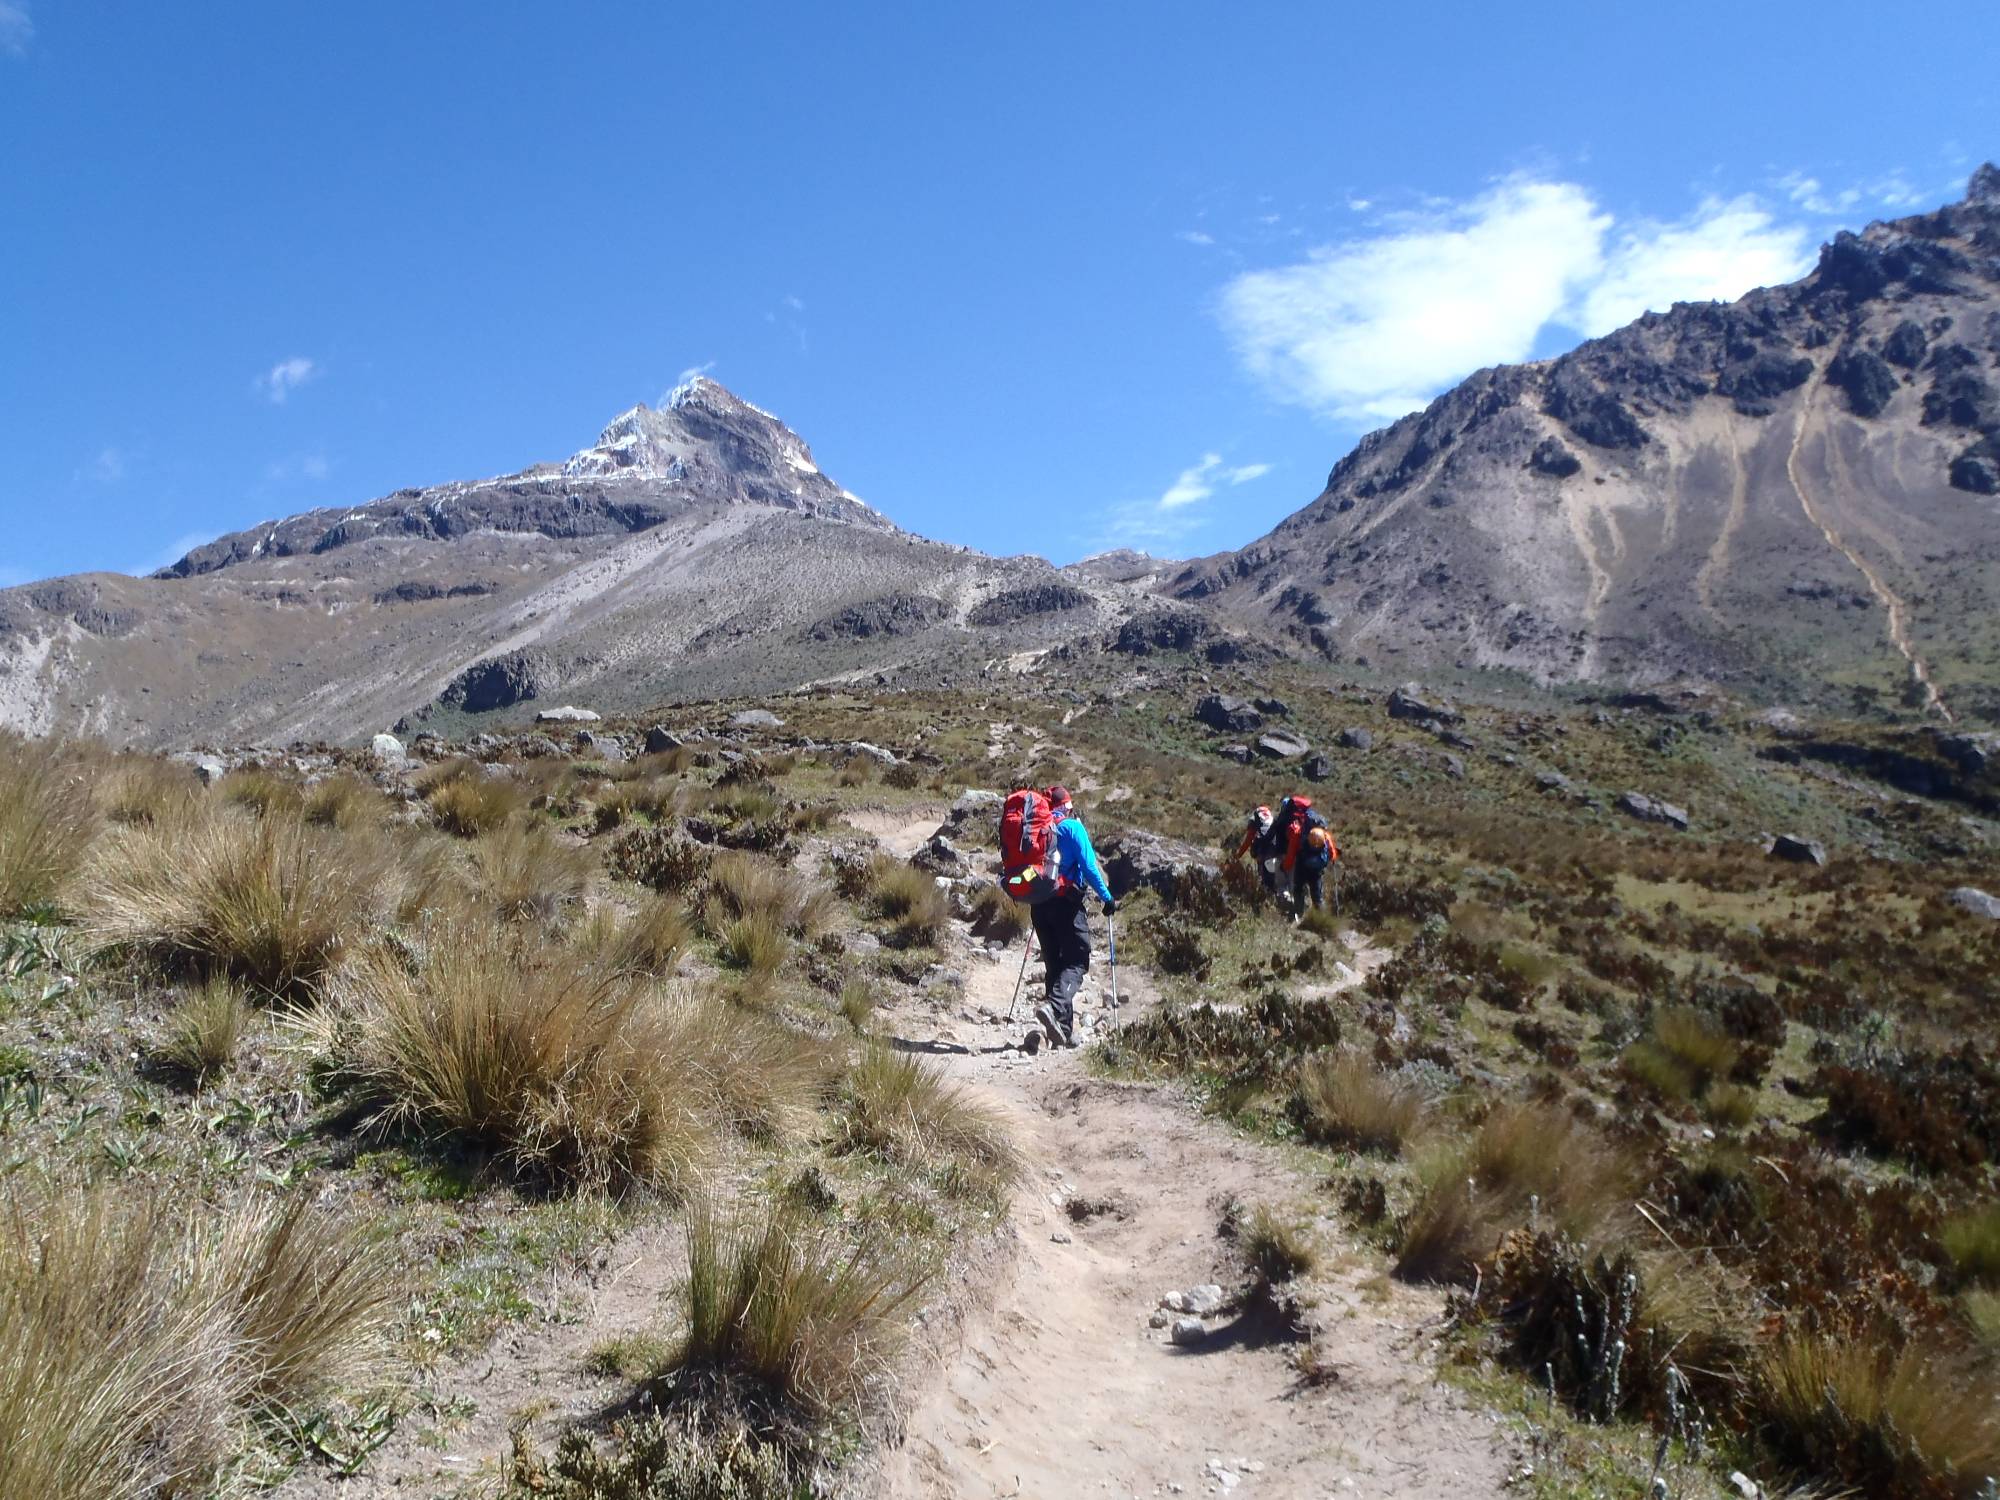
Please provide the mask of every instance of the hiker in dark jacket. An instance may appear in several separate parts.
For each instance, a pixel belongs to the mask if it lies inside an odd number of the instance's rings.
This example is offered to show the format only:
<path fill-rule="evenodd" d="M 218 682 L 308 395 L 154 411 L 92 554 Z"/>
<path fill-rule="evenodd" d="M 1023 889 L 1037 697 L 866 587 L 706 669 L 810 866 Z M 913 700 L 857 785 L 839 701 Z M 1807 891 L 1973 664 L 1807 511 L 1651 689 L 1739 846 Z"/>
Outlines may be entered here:
<path fill-rule="evenodd" d="M 1075 1047 L 1074 998 L 1090 967 L 1092 951 L 1091 934 L 1085 911 L 1086 892 L 1097 894 L 1108 917 L 1117 908 L 1084 825 L 1073 809 L 1068 789 L 1055 785 L 1046 791 L 1056 822 L 1054 834 L 1057 893 L 1029 908 L 1045 964 L 1045 998 L 1033 1014 L 1052 1044 Z"/>
<path fill-rule="evenodd" d="M 1232 858 L 1241 858 L 1248 853 L 1267 894 L 1275 897 L 1279 890 L 1279 866 L 1283 855 L 1282 834 L 1269 807 L 1260 804 L 1249 816 L 1243 836 Z"/>
<path fill-rule="evenodd" d="M 1302 919 L 1309 898 L 1314 909 L 1324 909 L 1324 875 L 1339 853 L 1330 830 L 1307 797 L 1287 797 L 1282 807 L 1279 820 L 1284 842 L 1282 865 L 1290 879 L 1294 923 Z"/>

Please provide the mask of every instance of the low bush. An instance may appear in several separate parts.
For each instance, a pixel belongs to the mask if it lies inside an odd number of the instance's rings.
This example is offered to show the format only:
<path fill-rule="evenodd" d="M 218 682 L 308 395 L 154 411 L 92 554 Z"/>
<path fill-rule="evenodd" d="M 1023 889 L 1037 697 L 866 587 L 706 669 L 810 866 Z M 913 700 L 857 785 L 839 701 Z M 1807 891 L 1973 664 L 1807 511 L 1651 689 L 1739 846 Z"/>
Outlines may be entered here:
<path fill-rule="evenodd" d="M 883 784 L 893 789 L 906 791 L 914 790 L 923 784 L 923 772 L 914 762 L 902 761 L 888 767 L 883 773 Z"/>
<path fill-rule="evenodd" d="M 883 1237 L 853 1242 L 788 1205 L 731 1211 L 701 1204 L 686 1216 L 688 1269 L 683 1291 L 687 1330 L 670 1363 L 679 1374 L 718 1378 L 755 1400 L 824 1417 L 859 1403 L 887 1369 L 907 1334 L 906 1310 L 924 1284 Z"/>
<path fill-rule="evenodd" d="M 609 1442 L 600 1447 L 588 1432 L 571 1427 L 558 1438 L 555 1452 L 546 1458 L 534 1451 L 523 1434 L 517 1434 L 504 1482 L 503 1500 L 796 1500 L 803 1490 L 781 1449 L 745 1433 L 718 1434 L 687 1416 L 651 1414 L 616 1426 Z"/>
<path fill-rule="evenodd" d="M 1318 1055 L 1301 1064 L 1292 1112 L 1303 1133 L 1309 1138 L 1332 1146 L 1397 1156 L 1422 1123 L 1426 1107 L 1422 1096 L 1391 1079 L 1365 1057 L 1346 1051 Z"/>
<path fill-rule="evenodd" d="M 28 742 L 0 733 L 0 918 L 8 918 L 55 906 L 79 866 L 95 820 L 85 769 L 48 744 Z"/>
<path fill-rule="evenodd" d="M 1142 935 L 1152 949 L 1157 966 L 1166 974 L 1200 980 L 1207 977 L 1213 966 L 1213 959 L 1207 950 L 1200 931 L 1192 920 L 1178 913 L 1158 912 L 1147 918 L 1141 928 Z"/>
<path fill-rule="evenodd" d="M 877 1042 L 869 1046 L 848 1077 L 841 1126 L 847 1148 L 867 1151 L 938 1177 L 948 1185 L 997 1194 L 1011 1184 L 1020 1170 L 1021 1160 L 1001 1121 L 923 1059 Z"/>
<path fill-rule="evenodd" d="M 665 826 L 631 828 L 614 843 L 606 858 L 606 868 L 612 876 L 649 887 L 664 894 L 676 894 L 690 891 L 706 877 L 713 855 L 710 849 Z"/>
<path fill-rule="evenodd" d="M 169 1016 L 156 1055 L 160 1063 L 182 1073 L 199 1086 L 233 1066 L 241 1039 L 250 1021 L 250 1006 L 240 987 L 225 976 L 218 976 L 184 995 Z"/>
<path fill-rule="evenodd" d="M 698 1111 L 702 1081 L 686 1064 L 686 1031 L 674 1010 L 623 974 L 522 952 L 502 934 L 467 926 L 429 931 L 410 959 L 385 947 L 372 950 L 343 974 L 336 989 L 340 1028 L 333 1033 L 337 1067 L 374 1103 L 376 1127 L 449 1133 L 494 1151 L 523 1174 L 591 1185 L 637 1181 L 686 1182 L 708 1144 Z"/>

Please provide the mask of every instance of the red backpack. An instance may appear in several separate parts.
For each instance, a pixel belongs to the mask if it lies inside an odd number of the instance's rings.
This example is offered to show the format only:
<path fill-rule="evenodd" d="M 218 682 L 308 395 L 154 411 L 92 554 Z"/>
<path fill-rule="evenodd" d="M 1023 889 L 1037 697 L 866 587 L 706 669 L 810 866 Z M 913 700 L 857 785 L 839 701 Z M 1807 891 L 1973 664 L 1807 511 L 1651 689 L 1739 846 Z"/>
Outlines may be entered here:
<path fill-rule="evenodd" d="M 1033 905 L 1057 894 L 1065 883 L 1055 876 L 1056 857 L 1053 808 L 1046 796 L 1032 788 L 1013 791 L 1004 802 L 1000 825 L 1000 843 L 1002 863 L 1002 889 L 1015 900 Z"/>

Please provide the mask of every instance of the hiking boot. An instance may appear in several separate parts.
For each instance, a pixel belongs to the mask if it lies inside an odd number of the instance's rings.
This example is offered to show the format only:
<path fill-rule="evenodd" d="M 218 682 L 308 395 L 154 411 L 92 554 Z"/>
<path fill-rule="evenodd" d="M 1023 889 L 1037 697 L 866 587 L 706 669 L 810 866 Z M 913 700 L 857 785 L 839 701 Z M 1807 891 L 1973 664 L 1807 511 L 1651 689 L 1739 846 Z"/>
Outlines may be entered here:
<path fill-rule="evenodd" d="M 1042 1028 L 1051 1044 L 1059 1046 L 1068 1045 L 1058 1024 L 1052 1007 L 1045 1003 L 1036 1007 L 1033 1013 L 1033 1018 Z"/>

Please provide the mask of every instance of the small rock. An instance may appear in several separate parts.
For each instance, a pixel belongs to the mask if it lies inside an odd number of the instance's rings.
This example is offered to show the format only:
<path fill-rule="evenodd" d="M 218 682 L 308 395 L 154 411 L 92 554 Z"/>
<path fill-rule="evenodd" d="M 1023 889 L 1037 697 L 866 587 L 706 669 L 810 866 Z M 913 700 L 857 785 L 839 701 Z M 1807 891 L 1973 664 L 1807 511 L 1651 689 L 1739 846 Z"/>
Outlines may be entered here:
<path fill-rule="evenodd" d="M 1303 774 L 1309 782 L 1324 782 L 1333 775 L 1333 764 L 1331 758 L 1323 752 L 1318 752 L 1307 758 L 1302 768 Z"/>
<path fill-rule="evenodd" d="M 394 764 L 400 764 L 406 757 L 406 751 L 402 742 L 393 735 L 385 732 L 376 734 L 371 741 L 371 751 L 376 761 Z"/>
<path fill-rule="evenodd" d="M 685 743 L 683 737 L 656 724 L 647 730 L 645 738 L 645 749 L 648 754 L 660 754 L 682 747 Z"/>
<path fill-rule="evenodd" d="M 558 707 L 538 711 L 535 717 L 537 723 L 570 723 L 597 722 L 602 718 L 598 713 L 572 705 L 563 705 Z"/>
<path fill-rule="evenodd" d="M 1780 834 L 1773 839 L 1767 851 L 1768 857 L 1779 860 L 1822 866 L 1826 863 L 1826 853 L 1823 844 L 1791 835 Z"/>
<path fill-rule="evenodd" d="M 1177 1345 L 1189 1345 L 1197 1343 L 1206 1337 L 1207 1330 L 1201 1319 L 1196 1317 L 1180 1317 L 1172 1323 L 1170 1331 L 1170 1341 Z"/>
<path fill-rule="evenodd" d="M 1256 742 L 1257 753 L 1273 759 L 1293 759 L 1310 753 L 1311 746 L 1304 738 L 1288 730 L 1277 730 L 1262 735 Z"/>
<path fill-rule="evenodd" d="M 784 721 L 772 712 L 762 709 L 752 709 L 735 713 L 729 721 L 731 728 L 773 730 L 784 727 Z"/>
<path fill-rule="evenodd" d="M 1201 1316 L 1210 1316 L 1220 1311 L 1224 1302 L 1223 1288 L 1215 1284 L 1204 1284 L 1189 1289 L 1185 1294 L 1184 1304 L 1186 1311 Z"/>
<path fill-rule="evenodd" d="M 1173 1314 L 1163 1308 L 1154 1310 L 1149 1319 L 1149 1327 L 1156 1330 L 1167 1326 L 1173 1320 Z"/>
<path fill-rule="evenodd" d="M 1349 727 L 1340 731 L 1337 742 L 1341 747 L 1366 752 L 1372 750 L 1374 742 L 1372 732 L 1363 727 Z"/>
<path fill-rule="evenodd" d="M 1187 1301 L 1185 1293 L 1175 1290 L 1167 1293 L 1161 1298 L 1159 1306 L 1163 1309 L 1176 1313 L 1183 1313 L 1188 1311 Z"/>
<path fill-rule="evenodd" d="M 1060 1245 L 1068 1245 L 1073 1243 L 1073 1237 L 1068 1231 L 1056 1230 L 1050 1236 L 1051 1242 Z"/>
<path fill-rule="evenodd" d="M 1681 807 L 1635 792 L 1628 791 L 1620 795 L 1617 802 L 1619 809 L 1640 820 L 1662 824 L 1684 831 L 1689 827 L 1688 813 Z"/>
<path fill-rule="evenodd" d="M 1432 701 L 1426 698 L 1424 689 L 1417 683 L 1407 683 L 1395 690 L 1388 698 L 1387 709 L 1391 717 L 1419 722 L 1432 721 L 1442 724 L 1456 723 L 1463 717 L 1445 700 Z"/>
<path fill-rule="evenodd" d="M 225 762 L 216 756 L 203 754 L 189 754 L 175 757 L 188 765 L 197 779 L 204 785 L 212 785 L 220 781 L 227 773 L 228 768 Z"/>
<path fill-rule="evenodd" d="M 1761 1493 L 1760 1486 L 1741 1471 L 1732 1471 L 1728 1477 L 1729 1483 L 1735 1493 L 1745 1500 L 1759 1500 Z"/>
<path fill-rule="evenodd" d="M 1290 712 L 1289 706 L 1285 701 L 1272 697 L 1260 697 L 1253 700 L 1253 705 L 1258 711 L 1273 717 L 1288 717 Z"/>
<path fill-rule="evenodd" d="M 1949 892 L 1947 899 L 1954 905 L 1975 915 L 1992 920 L 2000 920 L 2000 900 L 1980 889 L 1968 886 L 1957 888 Z"/>
<path fill-rule="evenodd" d="M 1253 756 L 1249 745 L 1239 743 L 1223 746 L 1219 753 L 1224 757 L 1240 765 L 1249 765 Z"/>
<path fill-rule="evenodd" d="M 1548 770 L 1537 775 L 1537 784 L 1544 790 L 1566 796 L 1573 795 L 1575 791 L 1574 783 L 1566 776 L 1558 771 Z"/>

